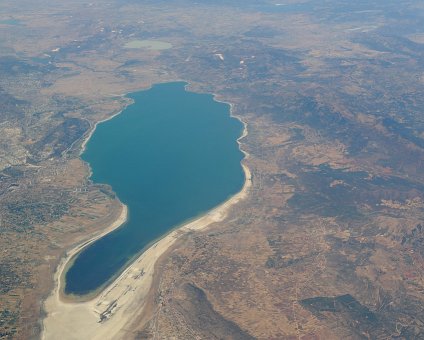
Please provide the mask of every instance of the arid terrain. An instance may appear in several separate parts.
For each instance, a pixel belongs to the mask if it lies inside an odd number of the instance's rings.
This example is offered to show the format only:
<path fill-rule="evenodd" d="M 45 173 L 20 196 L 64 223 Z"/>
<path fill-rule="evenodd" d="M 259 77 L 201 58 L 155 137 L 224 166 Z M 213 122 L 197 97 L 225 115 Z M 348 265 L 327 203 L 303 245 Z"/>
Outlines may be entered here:
<path fill-rule="evenodd" d="M 217 98 L 232 104 L 234 114 L 247 123 L 248 135 L 242 139 L 242 149 L 250 154 L 245 162 L 253 177 L 247 197 L 232 207 L 226 218 L 204 230 L 183 234 L 157 262 L 148 295 L 121 333 L 125 339 L 424 339 L 424 5 L 418 0 L 325 1 L 293 0 L 278 4 L 266 0 L 230 1 L 182 0 L 160 1 L 107 0 L 54 2 L 18 0 L 0 3 L 0 339 L 40 338 L 45 311 L 43 303 L 52 292 L 54 272 L 68 250 L 100 233 L 121 215 L 122 204 L 108 185 L 95 185 L 89 181 L 89 167 L 78 158 L 83 144 L 96 123 L 121 111 L 129 102 L 122 94 L 149 87 L 153 83 L 178 80 L 190 82 L 190 90 L 216 94 Z M 161 41 L 145 47 L 132 42 L 137 41 Z"/>

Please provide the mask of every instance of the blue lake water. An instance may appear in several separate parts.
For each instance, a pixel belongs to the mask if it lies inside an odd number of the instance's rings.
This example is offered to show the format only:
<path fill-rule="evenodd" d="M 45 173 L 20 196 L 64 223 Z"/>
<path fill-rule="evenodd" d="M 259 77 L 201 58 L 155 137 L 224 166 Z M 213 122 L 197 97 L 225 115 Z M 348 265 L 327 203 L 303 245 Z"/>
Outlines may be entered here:
<path fill-rule="evenodd" d="M 65 294 L 83 295 L 101 288 L 114 278 L 150 243 L 184 222 L 209 211 L 242 189 L 245 177 L 241 164 L 244 155 L 239 149 L 237 141 L 243 130 L 242 122 L 230 116 L 230 105 L 215 101 L 212 95 L 192 93 L 185 90 L 185 82 L 157 84 L 150 89 L 128 95 L 134 102 L 119 115 L 99 125 L 88 143 L 82 157 L 92 168 L 92 182 L 110 184 L 118 197 L 129 209 L 129 220 L 120 228 L 93 243 L 79 254 L 65 275 Z"/>

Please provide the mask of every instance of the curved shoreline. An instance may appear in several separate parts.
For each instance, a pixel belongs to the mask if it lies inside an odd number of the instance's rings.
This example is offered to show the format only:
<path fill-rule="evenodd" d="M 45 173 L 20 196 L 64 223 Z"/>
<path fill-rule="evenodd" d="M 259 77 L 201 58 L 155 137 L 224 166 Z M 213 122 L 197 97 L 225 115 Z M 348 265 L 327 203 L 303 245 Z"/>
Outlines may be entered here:
<path fill-rule="evenodd" d="M 69 339 L 90 337 L 90 339 L 116 337 L 123 326 L 132 320 L 128 315 L 139 313 L 143 306 L 143 302 L 150 289 L 154 272 L 154 267 L 157 261 L 181 236 L 193 231 L 203 229 L 215 222 L 223 221 L 231 207 L 247 196 L 251 183 L 251 174 L 249 168 L 244 164 L 249 155 L 241 146 L 241 140 L 248 135 L 247 124 L 239 117 L 233 114 L 233 105 L 216 99 L 217 95 L 213 94 L 213 100 L 230 105 L 230 116 L 240 121 L 244 127 L 242 134 L 237 140 L 240 151 L 244 154 L 244 158 L 240 162 L 245 175 L 245 179 L 242 189 L 237 193 L 216 207 L 199 217 L 173 229 L 156 240 L 132 261 L 117 278 L 113 280 L 103 289 L 88 300 L 80 302 L 69 299 L 61 294 L 63 273 L 76 254 L 89 245 L 124 224 L 127 218 L 128 210 L 123 203 L 121 214 L 105 231 L 78 245 L 66 253 L 54 275 L 55 284 L 52 293 L 44 302 L 44 309 L 47 315 L 43 320 L 43 326 L 42 339 L 54 339 L 60 336 L 63 340 L 64 331 L 71 327 L 74 333 L 69 333 Z M 97 122 L 81 146 L 81 155 L 85 148 L 87 143 L 94 132 L 98 124 L 111 119 L 123 111 L 123 110 L 104 120 Z M 187 87 L 191 85 L 185 81 Z"/>
<path fill-rule="evenodd" d="M 121 207 L 121 213 L 117 219 L 104 231 L 98 235 L 94 236 L 90 239 L 79 244 L 70 250 L 66 252 L 65 256 L 60 263 L 56 271 L 55 276 L 55 281 L 57 278 L 57 288 L 60 300 L 64 302 L 78 302 L 78 299 L 67 298 L 67 296 L 63 294 L 63 286 L 64 275 L 63 275 L 73 259 L 74 259 L 74 256 L 94 242 L 110 233 L 116 229 L 120 227 L 127 221 L 128 215 L 128 207 L 120 201 Z M 92 299 L 96 298 L 94 296 Z"/>

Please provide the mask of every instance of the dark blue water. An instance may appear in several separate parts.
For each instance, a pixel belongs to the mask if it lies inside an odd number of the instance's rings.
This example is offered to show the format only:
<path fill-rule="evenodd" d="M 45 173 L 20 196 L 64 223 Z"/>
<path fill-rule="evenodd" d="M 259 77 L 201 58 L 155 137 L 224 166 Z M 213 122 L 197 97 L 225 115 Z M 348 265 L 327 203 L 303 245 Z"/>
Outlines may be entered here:
<path fill-rule="evenodd" d="M 99 125 L 88 143 L 82 158 L 90 164 L 93 172 L 91 179 L 97 183 L 111 184 L 119 199 L 129 207 L 129 220 L 125 225 L 97 241 L 81 252 L 65 275 L 65 293 L 83 295 L 102 287 L 119 274 L 132 259 L 142 251 L 144 247 L 176 226 L 213 208 L 242 189 L 245 177 L 240 163 L 243 157 L 236 141 L 242 132 L 243 126 L 237 119 L 230 117 L 230 108 L 228 104 L 216 102 L 211 95 L 193 93 L 185 91 L 185 83 L 178 82 L 155 85 L 152 89 L 128 95 L 135 102 L 116 117 Z"/>

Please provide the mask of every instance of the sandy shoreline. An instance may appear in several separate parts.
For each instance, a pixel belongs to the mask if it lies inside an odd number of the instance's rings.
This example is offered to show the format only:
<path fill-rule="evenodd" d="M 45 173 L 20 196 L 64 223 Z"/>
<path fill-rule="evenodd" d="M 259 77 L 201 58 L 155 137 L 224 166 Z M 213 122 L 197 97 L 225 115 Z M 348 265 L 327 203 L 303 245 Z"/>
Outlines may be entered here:
<path fill-rule="evenodd" d="M 59 265 L 54 276 L 55 283 L 52 293 L 44 302 L 44 309 L 47 315 L 43 320 L 43 328 L 42 339 L 114 339 L 125 338 L 125 326 L 130 324 L 143 308 L 152 283 L 155 264 L 159 258 L 163 254 L 183 235 L 193 231 L 203 229 L 215 222 L 223 221 L 231 207 L 247 196 L 251 183 L 251 174 L 249 168 L 243 163 L 250 155 L 241 148 L 241 141 L 248 133 L 246 123 L 239 117 L 233 115 L 233 107 L 230 103 L 230 116 L 238 119 L 244 126 L 243 133 L 237 140 L 240 149 L 245 156 L 241 164 L 246 177 L 242 190 L 220 205 L 199 218 L 175 229 L 154 243 L 145 251 L 96 297 L 86 302 L 68 302 L 61 298 L 61 278 L 68 263 L 76 253 L 93 242 L 125 223 L 128 214 L 127 207 L 123 205 L 122 211 L 118 219 L 113 223 L 102 233 L 80 244 L 69 251 Z M 97 123 L 82 145 L 82 154 L 89 139 L 95 131 L 97 124 L 111 119 L 121 112 L 119 112 L 109 118 Z"/>

